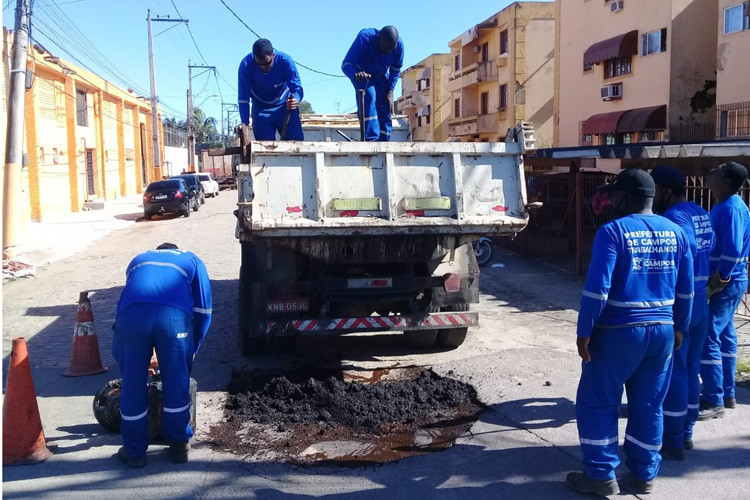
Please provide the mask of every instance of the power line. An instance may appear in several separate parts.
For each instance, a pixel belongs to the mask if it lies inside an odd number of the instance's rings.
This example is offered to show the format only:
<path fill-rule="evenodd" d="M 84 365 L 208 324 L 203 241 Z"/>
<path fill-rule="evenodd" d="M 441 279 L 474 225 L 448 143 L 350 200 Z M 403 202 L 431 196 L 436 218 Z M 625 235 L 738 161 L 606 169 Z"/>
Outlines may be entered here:
<path fill-rule="evenodd" d="M 338 78 L 345 78 L 345 75 L 332 74 L 314 69 L 303 64 L 297 61 L 294 61 L 296 65 L 318 74 Z M 236 18 L 250 31 L 258 38 L 263 38 L 251 28 L 226 4 L 224 0 L 219 0 L 234 16 Z"/>
<path fill-rule="evenodd" d="M 185 26 L 186 26 L 195 47 L 202 60 L 205 65 L 208 65 L 205 58 L 201 52 L 190 28 L 188 23 L 186 21 Z M 173 0 L 170 0 L 172 4 L 172 5 L 180 18 L 183 18 L 176 6 Z"/>

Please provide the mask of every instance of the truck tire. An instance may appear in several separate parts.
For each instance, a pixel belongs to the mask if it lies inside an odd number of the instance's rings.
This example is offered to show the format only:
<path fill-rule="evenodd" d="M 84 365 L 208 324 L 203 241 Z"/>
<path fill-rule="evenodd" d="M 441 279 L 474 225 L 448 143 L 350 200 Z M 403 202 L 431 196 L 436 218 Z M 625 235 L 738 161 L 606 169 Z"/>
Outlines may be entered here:
<path fill-rule="evenodd" d="M 435 345 L 439 347 L 456 348 L 460 346 L 465 340 L 467 335 L 468 329 L 467 327 L 460 327 L 462 328 L 443 329 L 438 331 Z M 461 311 L 465 312 L 470 310 L 470 304 L 466 303 L 442 307 L 443 311 L 452 311 L 456 312 Z"/>

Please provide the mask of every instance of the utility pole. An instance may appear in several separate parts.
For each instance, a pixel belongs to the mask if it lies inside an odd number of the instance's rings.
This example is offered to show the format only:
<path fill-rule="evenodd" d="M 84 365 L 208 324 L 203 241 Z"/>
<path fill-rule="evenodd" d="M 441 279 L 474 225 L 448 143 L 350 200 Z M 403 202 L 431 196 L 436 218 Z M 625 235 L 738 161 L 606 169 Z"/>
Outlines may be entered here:
<path fill-rule="evenodd" d="M 3 258 L 9 258 L 15 255 L 15 251 L 13 247 L 17 245 L 19 236 L 20 213 L 21 172 L 23 157 L 24 122 L 24 115 L 26 84 L 26 65 L 30 16 L 30 0 L 17 0 L 15 24 L 12 49 L 12 63 L 10 72 L 7 127 L 3 195 Z"/>
<path fill-rule="evenodd" d="M 149 67 L 150 73 L 150 96 L 152 124 L 152 139 L 153 149 L 154 169 L 161 169 L 161 150 L 159 144 L 159 124 L 158 115 L 155 73 L 154 63 L 152 27 L 151 25 L 152 21 L 157 22 L 181 22 L 188 23 L 187 19 L 156 18 L 152 19 L 149 8 L 147 15 L 148 32 Z"/>
<path fill-rule="evenodd" d="M 230 138 L 231 134 L 230 121 L 230 112 L 236 112 L 238 107 L 238 103 L 231 103 L 221 102 L 222 115 L 223 115 L 224 109 L 227 108 L 226 119 L 226 134 L 225 136 L 230 143 L 225 145 L 231 144 L 231 140 Z M 223 121 L 222 119 L 222 129 L 223 127 Z"/>
<path fill-rule="evenodd" d="M 195 133 L 192 86 L 192 69 L 194 68 L 198 69 L 215 70 L 215 66 L 197 65 L 191 65 L 189 61 L 188 65 L 189 77 L 189 85 L 187 95 L 187 110 L 188 114 L 187 119 L 187 127 L 188 159 L 188 168 L 192 171 L 194 171 L 195 159 Z"/>

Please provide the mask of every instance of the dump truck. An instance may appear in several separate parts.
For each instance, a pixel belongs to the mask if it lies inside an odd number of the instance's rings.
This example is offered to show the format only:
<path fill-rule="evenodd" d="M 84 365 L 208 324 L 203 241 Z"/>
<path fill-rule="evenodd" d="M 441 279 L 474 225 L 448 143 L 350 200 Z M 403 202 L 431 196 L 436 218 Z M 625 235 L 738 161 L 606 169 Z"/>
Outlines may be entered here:
<path fill-rule="evenodd" d="M 478 324 L 478 313 L 470 310 L 479 298 L 479 270 L 471 243 L 483 236 L 512 235 L 526 227 L 529 218 L 524 177 L 523 154 L 535 148 L 532 124 L 522 123 L 508 131 L 505 143 L 364 142 L 248 141 L 241 137 L 237 170 L 238 199 L 236 235 L 241 247 L 238 305 L 240 347 L 245 355 L 290 350 L 299 336 L 337 335 L 358 332 L 399 331 L 413 347 L 441 346 L 447 348 L 459 347 L 466 339 L 467 329 Z"/>
<path fill-rule="evenodd" d="M 202 172 L 211 173 L 219 185 L 220 189 L 234 189 L 236 186 L 236 181 L 234 173 L 233 164 L 240 162 L 236 155 L 210 155 L 208 150 L 201 151 L 202 163 Z"/>

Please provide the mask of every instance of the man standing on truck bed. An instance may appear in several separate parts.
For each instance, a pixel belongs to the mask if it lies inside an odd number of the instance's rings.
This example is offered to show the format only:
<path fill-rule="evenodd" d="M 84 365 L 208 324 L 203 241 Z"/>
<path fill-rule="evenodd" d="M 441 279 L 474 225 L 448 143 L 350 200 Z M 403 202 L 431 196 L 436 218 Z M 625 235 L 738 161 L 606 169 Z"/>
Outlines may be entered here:
<path fill-rule="evenodd" d="M 611 184 L 599 187 L 600 191 L 609 192 L 616 219 L 599 228 L 595 237 L 587 279 L 582 295 L 577 327 L 577 348 L 583 364 L 576 400 L 576 416 L 585 472 L 570 472 L 566 479 L 571 488 L 579 492 L 609 496 L 620 492 L 614 471 L 618 465 L 618 410 L 624 385 L 627 391 L 629 414 L 624 443 L 627 466 L 630 470 L 629 487 L 636 494 L 649 493 L 659 469 L 663 422 L 662 405 L 670 382 L 673 349 L 678 349 L 690 319 L 693 293 L 693 263 L 687 236 L 677 224 L 651 211 L 656 188 L 653 179 L 642 169 L 630 169 L 620 173 Z"/>
<path fill-rule="evenodd" d="M 391 115 L 393 104 L 393 92 L 400 74 L 403 63 L 404 51 L 403 43 L 395 27 L 387 26 L 380 30 L 372 28 L 361 30 L 348 51 L 342 64 L 342 71 L 352 82 L 357 91 L 364 89 L 364 109 L 360 109 L 361 103 L 357 95 L 357 110 L 364 122 L 366 141 L 389 141 L 392 126 Z"/>
<path fill-rule="evenodd" d="M 275 140 L 277 131 L 283 140 L 304 140 L 298 106 L 303 97 L 303 91 L 296 66 L 292 58 L 283 52 L 274 50 L 270 41 L 266 39 L 258 39 L 253 45 L 252 52 L 243 59 L 239 67 L 238 84 L 238 102 L 241 121 L 243 125 L 248 125 L 252 114 L 253 133 L 256 140 Z M 252 101 L 252 109 L 250 113 L 250 101 Z"/>

